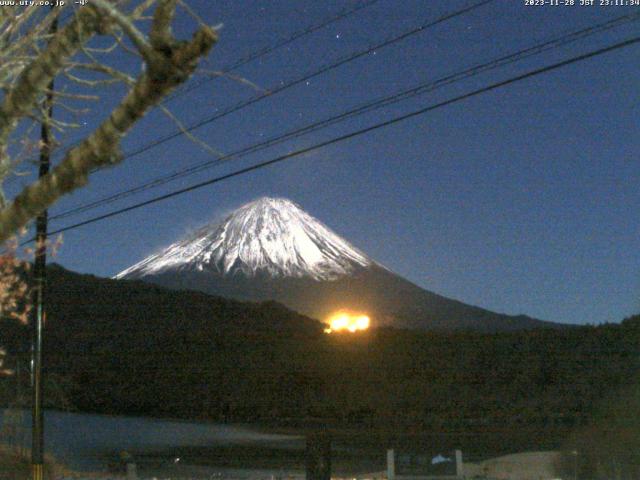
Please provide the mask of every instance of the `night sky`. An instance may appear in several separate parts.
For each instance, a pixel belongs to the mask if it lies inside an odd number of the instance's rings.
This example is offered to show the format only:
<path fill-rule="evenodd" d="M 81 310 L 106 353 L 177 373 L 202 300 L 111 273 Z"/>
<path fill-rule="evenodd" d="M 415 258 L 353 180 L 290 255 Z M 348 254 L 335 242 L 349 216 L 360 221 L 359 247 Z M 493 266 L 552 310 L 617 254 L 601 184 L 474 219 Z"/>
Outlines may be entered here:
<path fill-rule="evenodd" d="M 541 75 L 264 169 L 66 233 L 56 261 L 73 270 L 109 277 L 206 222 L 219 219 L 241 204 L 265 195 L 289 198 L 385 266 L 428 290 L 491 310 L 568 323 L 615 322 L 640 310 L 640 217 L 637 210 L 640 203 L 640 47 L 636 45 Z M 220 152 L 227 153 L 362 104 L 567 33 L 639 10 L 633 6 L 524 6 L 524 0 L 499 0 L 349 63 L 200 128 L 193 133 Z M 467 0 L 380 1 L 237 69 L 232 76 L 211 80 L 166 105 L 187 125 L 270 89 L 471 3 Z M 52 230 L 337 136 L 531 70 L 639 35 L 640 22 L 635 22 L 373 112 L 86 213 L 51 222 Z M 209 24 L 223 24 L 218 42 L 202 71 L 219 71 L 249 54 L 363 2 L 298 0 L 220 2 L 211 0 L 188 0 L 189 5 Z M 134 157 L 114 169 L 95 173 L 88 187 L 56 204 L 50 215 L 212 158 L 211 154 L 184 136 Z M 149 115 L 125 141 L 125 151 L 134 150 L 177 127 L 161 113 Z M 194 24 L 182 10 L 176 30 L 182 34 Z M 33 177 L 23 177 L 13 182 L 13 189 Z M 118 91 L 104 91 L 107 98 L 117 99 Z M 69 140 L 82 132 L 70 132 Z"/>

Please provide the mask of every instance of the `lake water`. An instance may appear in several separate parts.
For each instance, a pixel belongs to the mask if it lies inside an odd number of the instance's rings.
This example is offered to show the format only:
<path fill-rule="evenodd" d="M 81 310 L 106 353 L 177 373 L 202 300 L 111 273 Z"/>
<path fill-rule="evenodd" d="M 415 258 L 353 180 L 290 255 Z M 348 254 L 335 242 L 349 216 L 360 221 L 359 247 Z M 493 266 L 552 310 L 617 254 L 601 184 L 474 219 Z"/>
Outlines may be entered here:
<path fill-rule="evenodd" d="M 173 421 L 138 417 L 113 416 L 70 413 L 55 411 L 45 411 L 45 451 L 66 465 L 76 470 L 85 471 L 103 470 L 118 461 L 118 454 L 123 451 L 138 452 L 159 450 L 170 452 L 172 448 L 192 446 L 241 445 L 266 446 L 272 448 L 292 448 L 299 447 L 303 441 L 299 437 L 261 433 L 247 428 L 202 422 Z M 3 441 L 13 441 L 30 447 L 31 415 L 29 411 L 0 409 L 0 419 L 4 434 Z"/>

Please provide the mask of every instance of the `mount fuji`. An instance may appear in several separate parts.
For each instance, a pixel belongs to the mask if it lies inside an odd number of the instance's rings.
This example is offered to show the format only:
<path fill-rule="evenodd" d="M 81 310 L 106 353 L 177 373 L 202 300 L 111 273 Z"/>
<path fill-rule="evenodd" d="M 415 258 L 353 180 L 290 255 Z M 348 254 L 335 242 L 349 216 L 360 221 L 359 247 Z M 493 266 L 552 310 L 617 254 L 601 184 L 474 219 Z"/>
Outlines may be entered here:
<path fill-rule="evenodd" d="M 489 332 L 560 326 L 521 315 L 513 316 L 496 313 L 447 298 L 423 289 L 385 268 L 289 200 L 280 198 L 261 198 L 240 207 L 219 224 L 208 225 L 116 275 L 115 279 L 137 279 L 175 289 L 194 290 L 242 300 L 260 301 L 275 300 L 306 315 L 322 320 L 338 310 L 353 310 L 369 314 L 374 324 L 424 330 L 472 330 Z"/>
<path fill-rule="evenodd" d="M 285 199 L 263 198 L 239 208 L 220 225 L 207 225 L 188 237 L 172 245 L 160 253 L 149 257 L 117 275 L 116 278 L 145 277 L 173 270 L 183 272 L 188 271 L 207 272 L 228 276 L 243 275 L 250 278 L 265 274 L 274 278 L 308 278 L 319 281 L 336 279 L 349 274 L 359 268 L 367 267 L 374 264 L 368 257 L 290 201 Z"/>

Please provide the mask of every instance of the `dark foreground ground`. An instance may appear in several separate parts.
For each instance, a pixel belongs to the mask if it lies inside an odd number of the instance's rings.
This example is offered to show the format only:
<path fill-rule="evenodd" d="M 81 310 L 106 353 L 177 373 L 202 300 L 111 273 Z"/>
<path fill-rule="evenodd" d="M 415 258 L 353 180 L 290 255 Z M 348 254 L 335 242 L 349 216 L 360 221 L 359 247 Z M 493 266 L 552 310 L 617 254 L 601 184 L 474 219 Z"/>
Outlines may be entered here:
<path fill-rule="evenodd" d="M 454 449 L 462 450 L 465 462 L 474 462 L 511 453 L 558 449 L 558 440 L 564 433 L 556 430 L 499 429 L 458 432 L 400 432 L 393 429 L 343 429 L 308 425 L 286 428 L 275 428 L 267 426 L 234 426 L 209 423 L 163 420 L 138 417 L 95 415 L 47 411 L 45 415 L 45 449 L 61 463 L 76 471 L 123 473 L 122 453 L 126 451 L 134 460 L 141 476 L 196 477 L 204 475 L 225 478 L 283 478 L 305 472 L 305 437 L 322 430 L 332 438 L 332 463 L 334 475 L 342 477 L 361 477 L 385 470 L 386 450 L 393 447 L 399 454 L 419 455 L 428 461 L 439 454 L 449 457 Z M 3 410 L 1 414 L 5 442 L 30 446 L 29 430 L 30 418 L 29 412 Z M 6 435 L 12 424 L 15 433 L 12 438 Z"/>

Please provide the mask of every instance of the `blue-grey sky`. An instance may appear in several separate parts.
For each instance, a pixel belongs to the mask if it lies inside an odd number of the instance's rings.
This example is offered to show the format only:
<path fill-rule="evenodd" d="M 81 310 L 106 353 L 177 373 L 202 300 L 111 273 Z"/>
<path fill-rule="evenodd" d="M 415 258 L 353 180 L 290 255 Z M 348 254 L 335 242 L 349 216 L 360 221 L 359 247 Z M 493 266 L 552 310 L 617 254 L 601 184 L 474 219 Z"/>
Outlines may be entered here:
<path fill-rule="evenodd" d="M 640 48 L 636 45 L 502 88 L 286 162 L 123 215 L 68 232 L 56 261 L 71 269 L 109 277 L 196 227 L 262 195 L 288 197 L 384 265 L 428 290 L 496 311 L 576 324 L 615 321 L 640 310 L 640 219 L 637 212 L 640 204 Z M 219 151 L 228 152 L 363 103 L 574 30 L 636 11 L 638 7 L 616 6 L 560 6 L 526 6 L 524 0 L 499 0 L 254 104 L 193 132 Z M 266 90 L 472 2 L 453 0 L 380 0 L 373 5 L 240 68 L 235 74 Z M 188 0 L 189 5 L 209 24 L 223 24 L 219 41 L 203 70 L 214 71 L 357 3 L 349 1 L 238 1 Z M 77 217 L 52 222 L 53 229 L 363 127 L 521 73 L 637 35 L 640 22 L 636 22 L 346 122 Z M 111 170 L 96 173 L 87 188 L 63 200 L 51 210 L 52 214 L 211 158 L 205 150 L 184 137 L 148 151 Z M 230 77 L 212 81 L 168 104 L 174 114 L 188 125 L 256 94 L 250 85 Z M 135 149 L 176 127 L 160 114 L 152 114 L 127 138 L 125 150 Z M 189 22 L 180 20 L 176 30 L 183 31 Z"/>

